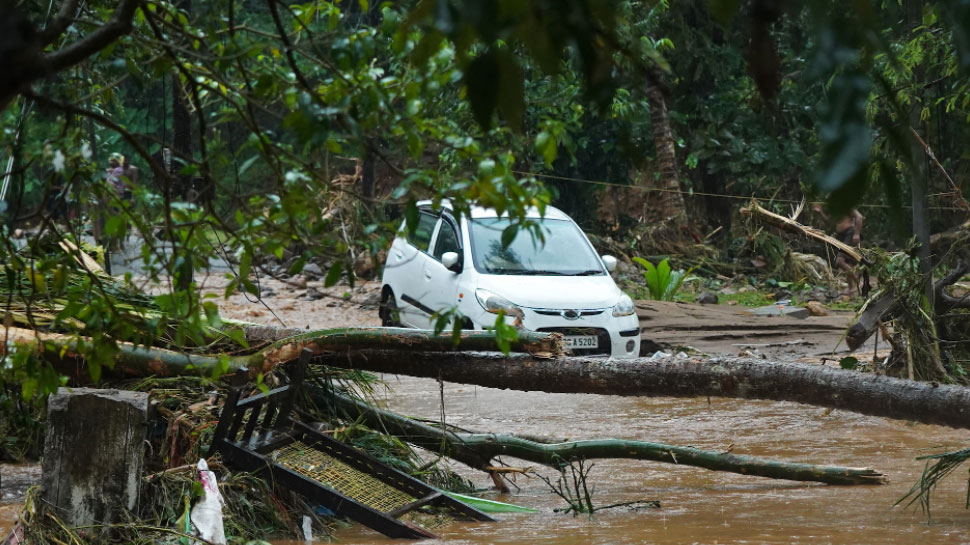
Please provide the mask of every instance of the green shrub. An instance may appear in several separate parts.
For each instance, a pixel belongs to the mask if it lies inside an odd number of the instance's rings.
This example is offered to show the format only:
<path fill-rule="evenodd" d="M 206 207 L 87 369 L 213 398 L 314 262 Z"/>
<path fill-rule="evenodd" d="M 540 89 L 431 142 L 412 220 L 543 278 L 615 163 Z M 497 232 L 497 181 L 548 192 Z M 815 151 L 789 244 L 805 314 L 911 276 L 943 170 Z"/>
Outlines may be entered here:
<path fill-rule="evenodd" d="M 656 266 L 645 259 L 638 257 L 632 259 L 646 269 L 643 273 L 651 299 L 671 301 L 685 281 L 693 280 L 688 275 L 692 272 L 693 268 L 686 271 L 682 270 L 673 271 L 666 258 Z"/>

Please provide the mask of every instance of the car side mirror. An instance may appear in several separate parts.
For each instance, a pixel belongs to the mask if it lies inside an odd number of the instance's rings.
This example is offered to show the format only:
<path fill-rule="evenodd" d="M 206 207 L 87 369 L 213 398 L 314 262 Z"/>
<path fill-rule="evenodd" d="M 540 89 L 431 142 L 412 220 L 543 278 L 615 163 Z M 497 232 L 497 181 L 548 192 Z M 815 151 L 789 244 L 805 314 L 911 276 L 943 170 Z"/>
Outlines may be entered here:
<path fill-rule="evenodd" d="M 461 267 L 459 263 L 459 255 L 455 252 L 446 252 L 442 254 L 441 261 L 444 267 L 449 270 L 456 273 L 461 273 Z"/>
<path fill-rule="evenodd" d="M 611 273 L 615 271 L 617 266 L 617 261 L 615 257 L 608 255 L 602 255 L 601 258 L 603 263 L 608 271 Z"/>

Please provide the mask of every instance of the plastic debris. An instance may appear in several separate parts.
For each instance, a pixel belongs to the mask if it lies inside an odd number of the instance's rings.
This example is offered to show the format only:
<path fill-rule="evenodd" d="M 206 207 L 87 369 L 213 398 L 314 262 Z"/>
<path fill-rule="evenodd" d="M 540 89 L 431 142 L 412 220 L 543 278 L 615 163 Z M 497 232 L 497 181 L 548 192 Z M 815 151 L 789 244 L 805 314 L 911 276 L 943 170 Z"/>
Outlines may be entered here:
<path fill-rule="evenodd" d="M 312 543 L 313 539 L 311 520 L 310 516 L 303 516 L 302 523 L 302 529 L 304 537 L 306 543 Z"/>
<path fill-rule="evenodd" d="M 649 359 L 654 360 L 668 358 L 672 357 L 672 354 L 662 351 L 656 351 Z"/>
<path fill-rule="evenodd" d="M 222 509 L 225 504 L 220 492 L 215 474 L 209 469 L 205 460 L 200 458 L 197 467 L 204 492 L 202 499 L 198 501 L 191 511 L 191 521 L 200 537 L 212 543 L 219 545 L 227 545 L 223 524 Z"/>

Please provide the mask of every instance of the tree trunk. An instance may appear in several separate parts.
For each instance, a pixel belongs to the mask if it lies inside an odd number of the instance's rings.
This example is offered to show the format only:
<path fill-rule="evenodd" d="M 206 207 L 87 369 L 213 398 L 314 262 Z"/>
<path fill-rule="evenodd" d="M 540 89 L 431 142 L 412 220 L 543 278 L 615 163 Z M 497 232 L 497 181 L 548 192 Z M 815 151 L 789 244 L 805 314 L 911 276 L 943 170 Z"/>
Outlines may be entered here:
<path fill-rule="evenodd" d="M 344 396 L 330 394 L 321 389 L 311 388 L 310 395 L 318 406 L 332 406 L 348 415 L 351 420 L 357 421 L 362 417 L 368 426 L 400 437 L 410 443 L 459 461 L 476 469 L 487 471 L 493 457 L 504 455 L 556 468 L 572 461 L 602 458 L 647 460 L 706 468 L 712 470 L 799 481 L 810 481 L 841 485 L 882 484 L 886 482 L 883 474 L 868 468 L 854 468 L 773 461 L 756 457 L 706 451 L 694 448 L 631 440 L 601 439 L 553 443 L 546 443 L 511 435 L 472 433 L 459 433 L 444 430 Z"/>
<path fill-rule="evenodd" d="M 226 374 L 249 371 L 250 377 L 296 359 L 304 346 L 314 351 L 315 362 L 343 368 L 417 376 L 495 388 L 565 393 L 591 393 L 607 395 L 694 397 L 715 396 L 797 402 L 910 421 L 970 429 L 970 388 L 912 381 L 827 367 L 741 358 L 699 358 L 666 360 L 554 357 L 561 348 L 559 335 L 523 332 L 511 349 L 531 352 L 539 356 L 485 352 L 494 346 L 494 337 L 488 332 L 464 332 L 460 348 L 475 351 L 455 352 L 450 335 L 434 335 L 429 331 L 386 328 L 350 328 L 316 331 L 278 341 L 252 355 L 229 357 L 227 363 L 215 356 L 191 356 L 161 349 L 144 349 L 122 344 L 115 360 L 115 371 L 134 376 L 208 375 L 225 363 Z M 59 349 L 44 354 L 53 359 L 74 364 L 75 339 L 68 336 L 11 328 L 0 333 L 19 344 L 49 341 Z M 1 356 L 7 345 L 0 345 Z"/>
<path fill-rule="evenodd" d="M 665 96 L 659 85 L 653 82 L 649 82 L 646 87 L 646 94 L 649 102 L 652 132 L 660 177 L 657 186 L 661 194 L 657 200 L 659 208 L 658 212 L 659 220 L 676 225 L 682 225 L 687 218 L 684 200 L 682 196 L 676 160 L 675 143 L 672 133 Z M 651 217 L 645 212 L 644 217 Z"/>
<path fill-rule="evenodd" d="M 720 357 L 660 360 L 612 360 L 575 357 L 541 360 L 526 356 L 479 353 L 410 353 L 405 358 L 400 351 L 362 349 L 321 358 L 319 362 L 339 367 L 432 378 L 458 383 L 513 390 L 634 396 L 704 397 L 711 396 L 796 402 L 903 420 L 970 429 L 970 388 L 913 381 L 822 366 L 775 362 L 760 359 Z"/>
<path fill-rule="evenodd" d="M 144 348 L 120 342 L 113 363 L 114 373 L 131 376 L 208 376 L 221 369 L 222 374 L 247 373 L 253 378 L 260 373 L 267 373 L 277 366 L 297 359 L 304 348 L 309 348 L 316 357 L 326 355 L 334 357 L 377 346 L 397 352 L 400 357 L 408 357 L 413 352 L 425 357 L 442 352 L 452 353 L 456 350 L 477 351 L 496 350 L 495 334 L 485 331 L 463 331 L 456 346 L 451 333 L 435 334 L 431 331 L 399 328 L 338 328 L 304 332 L 278 340 L 252 354 L 222 358 L 216 355 L 192 355 L 159 348 Z M 0 337 L 18 345 L 41 350 L 42 343 L 51 343 L 59 349 L 55 352 L 44 352 L 45 356 L 58 364 L 61 371 L 75 377 L 83 377 L 84 361 L 78 361 L 77 350 L 78 338 L 73 336 L 11 327 L 0 329 Z M 543 358 L 553 358 L 562 355 L 562 343 L 560 334 L 520 331 L 518 340 L 510 342 L 512 352 L 533 354 L 538 362 Z M 7 343 L 0 343 L 0 355 L 5 354 Z M 80 341 L 91 342 L 82 337 Z"/>
<path fill-rule="evenodd" d="M 878 323 L 890 321 L 898 308 L 894 295 L 887 292 L 868 304 L 865 310 L 848 329 L 846 336 L 846 343 L 850 350 L 854 350 L 861 346 L 878 328 Z M 955 298 L 945 293 L 945 288 L 955 283 L 970 270 L 970 265 L 961 260 L 956 267 L 946 276 L 936 281 L 933 285 L 934 298 L 937 302 L 934 309 L 939 314 L 945 313 L 955 308 L 968 308 L 969 299 Z"/>

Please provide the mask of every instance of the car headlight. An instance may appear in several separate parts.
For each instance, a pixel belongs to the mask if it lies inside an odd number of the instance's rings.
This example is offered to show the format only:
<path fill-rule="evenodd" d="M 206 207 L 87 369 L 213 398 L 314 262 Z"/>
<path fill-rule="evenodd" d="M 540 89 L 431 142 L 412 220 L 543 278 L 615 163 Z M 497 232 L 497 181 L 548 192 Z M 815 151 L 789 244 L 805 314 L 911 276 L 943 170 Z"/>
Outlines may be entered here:
<path fill-rule="evenodd" d="M 477 289 L 475 293 L 476 298 L 484 310 L 491 313 L 498 314 L 503 311 L 507 315 L 515 315 L 522 312 L 517 306 L 503 297 L 489 291 L 482 289 Z"/>
<path fill-rule="evenodd" d="M 627 316 L 635 313 L 635 308 L 633 300 L 627 294 L 622 294 L 613 309 L 613 316 L 618 317 Z"/>

